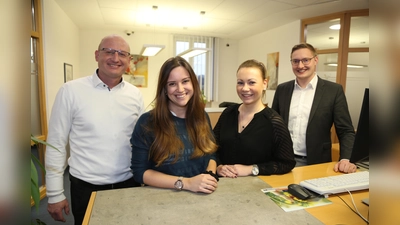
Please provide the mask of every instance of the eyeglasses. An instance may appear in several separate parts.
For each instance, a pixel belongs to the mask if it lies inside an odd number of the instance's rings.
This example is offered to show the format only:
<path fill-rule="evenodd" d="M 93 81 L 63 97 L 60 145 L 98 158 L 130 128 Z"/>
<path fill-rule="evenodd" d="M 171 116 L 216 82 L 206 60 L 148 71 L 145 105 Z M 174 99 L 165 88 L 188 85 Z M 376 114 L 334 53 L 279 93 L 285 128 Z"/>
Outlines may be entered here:
<path fill-rule="evenodd" d="M 308 65 L 311 61 L 312 59 L 316 57 L 315 55 L 314 57 L 310 58 L 305 58 L 298 60 L 300 59 L 294 59 L 290 60 L 293 66 L 294 65 L 296 66 L 299 65 L 300 61 L 301 61 L 303 65 Z"/>
<path fill-rule="evenodd" d="M 102 48 L 101 51 L 104 51 L 107 55 L 111 56 L 115 55 L 116 51 L 117 52 L 119 57 L 124 58 L 129 57 L 131 54 L 128 52 L 120 50 L 116 50 L 111 48 Z"/>

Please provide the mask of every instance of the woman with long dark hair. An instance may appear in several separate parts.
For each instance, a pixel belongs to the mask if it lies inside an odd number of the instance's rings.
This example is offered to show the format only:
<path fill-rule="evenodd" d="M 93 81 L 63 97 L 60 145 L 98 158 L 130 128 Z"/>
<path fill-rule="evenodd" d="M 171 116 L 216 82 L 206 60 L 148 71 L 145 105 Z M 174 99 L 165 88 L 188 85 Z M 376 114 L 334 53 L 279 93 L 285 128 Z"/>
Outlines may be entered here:
<path fill-rule="evenodd" d="M 161 67 L 158 82 L 156 96 L 153 102 L 154 108 L 140 117 L 136 125 L 131 139 L 132 149 L 132 170 L 136 181 L 151 186 L 165 188 L 174 188 L 178 190 L 189 190 L 195 192 L 211 193 L 216 190 L 217 184 L 215 152 L 217 148 L 214 138 L 208 115 L 205 111 L 202 96 L 196 75 L 188 62 L 181 57 L 174 57 L 167 60 Z"/>

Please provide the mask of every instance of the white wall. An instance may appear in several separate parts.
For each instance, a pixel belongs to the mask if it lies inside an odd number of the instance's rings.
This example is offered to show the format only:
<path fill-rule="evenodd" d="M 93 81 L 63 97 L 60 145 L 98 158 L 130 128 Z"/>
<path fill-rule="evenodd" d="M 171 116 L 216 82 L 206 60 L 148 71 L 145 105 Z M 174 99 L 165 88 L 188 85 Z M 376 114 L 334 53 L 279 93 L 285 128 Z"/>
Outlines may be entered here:
<path fill-rule="evenodd" d="M 278 84 L 294 79 L 293 71 L 291 70 L 290 57 L 291 48 L 300 41 L 300 21 L 296 21 L 280 27 L 244 39 L 239 42 L 238 57 L 238 63 L 236 66 L 236 70 L 239 64 L 249 59 L 255 59 L 262 62 L 267 66 L 267 54 L 275 52 L 279 52 Z M 271 106 L 275 90 L 267 90 L 264 102 Z M 236 94 L 236 90 L 232 94 Z"/>
<path fill-rule="evenodd" d="M 278 83 L 281 83 L 295 78 L 294 77 L 290 63 L 290 53 L 291 49 L 294 45 L 299 43 L 300 37 L 300 21 L 296 21 L 285 25 L 238 41 L 226 39 L 221 39 L 219 48 L 218 49 L 219 71 L 217 75 L 218 77 L 218 101 L 212 104 L 212 106 L 217 107 L 219 103 L 226 101 L 229 102 L 241 102 L 241 101 L 236 92 L 236 73 L 237 69 L 241 63 L 249 59 L 255 59 L 262 62 L 266 65 L 267 55 L 268 53 L 279 52 L 279 72 Z M 275 91 L 271 90 L 267 90 L 265 102 L 270 106 L 272 105 L 273 96 Z M 229 47 L 225 45 L 229 42 Z"/>
<path fill-rule="evenodd" d="M 217 67 L 217 71 L 215 75 L 216 79 L 217 92 L 216 101 L 212 103 L 211 107 L 218 107 L 219 103 L 224 102 L 239 102 L 240 100 L 236 93 L 236 71 L 239 64 L 238 57 L 238 52 L 239 42 L 234 40 L 224 39 L 220 39 L 218 48 L 217 53 L 218 62 L 215 66 Z M 229 46 L 226 45 L 229 44 Z"/>
<path fill-rule="evenodd" d="M 44 59 L 44 72 L 45 76 L 46 98 L 47 117 L 49 118 L 56 94 L 64 82 L 64 62 L 73 65 L 74 78 L 76 77 L 79 70 L 80 64 L 79 47 L 80 49 L 79 34 L 79 30 L 78 28 L 53 0 L 44 0 L 42 4 L 43 9 L 43 13 L 42 17 L 43 21 Z"/>

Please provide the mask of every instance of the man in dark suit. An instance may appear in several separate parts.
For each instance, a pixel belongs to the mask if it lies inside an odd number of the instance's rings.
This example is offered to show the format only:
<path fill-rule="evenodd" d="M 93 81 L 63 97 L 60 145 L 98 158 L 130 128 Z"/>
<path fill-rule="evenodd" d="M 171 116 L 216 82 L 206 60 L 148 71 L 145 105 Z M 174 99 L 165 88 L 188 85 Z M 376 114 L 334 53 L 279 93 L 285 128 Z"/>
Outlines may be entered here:
<path fill-rule="evenodd" d="M 340 146 L 340 157 L 339 162 L 335 165 L 334 170 L 347 173 L 356 172 L 356 166 L 349 162 L 355 137 L 355 133 L 352 124 L 345 95 L 341 85 L 317 77 L 316 68 L 318 61 L 318 57 L 314 48 L 312 45 L 306 43 L 296 45 L 292 48 L 291 59 L 292 69 L 297 79 L 278 85 L 274 97 L 272 108 L 280 114 L 288 126 L 292 138 L 296 162 L 296 166 L 300 166 L 328 162 L 332 161 L 331 154 L 331 128 L 334 123 Z"/>

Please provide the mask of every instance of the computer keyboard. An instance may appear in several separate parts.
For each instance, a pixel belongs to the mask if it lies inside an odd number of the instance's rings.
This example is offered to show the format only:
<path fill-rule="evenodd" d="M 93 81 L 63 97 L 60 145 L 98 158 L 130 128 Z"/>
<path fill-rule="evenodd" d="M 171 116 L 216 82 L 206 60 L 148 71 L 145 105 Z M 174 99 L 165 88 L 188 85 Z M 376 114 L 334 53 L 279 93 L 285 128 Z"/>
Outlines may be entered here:
<path fill-rule="evenodd" d="M 337 175 L 319 178 L 305 180 L 300 182 L 300 185 L 312 191 L 322 195 L 325 195 L 341 193 L 349 191 L 355 191 L 360 190 L 369 189 L 369 171 L 363 171 L 359 172 L 346 174 Z"/>

